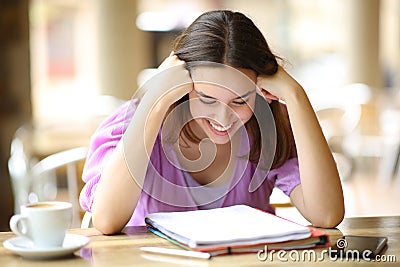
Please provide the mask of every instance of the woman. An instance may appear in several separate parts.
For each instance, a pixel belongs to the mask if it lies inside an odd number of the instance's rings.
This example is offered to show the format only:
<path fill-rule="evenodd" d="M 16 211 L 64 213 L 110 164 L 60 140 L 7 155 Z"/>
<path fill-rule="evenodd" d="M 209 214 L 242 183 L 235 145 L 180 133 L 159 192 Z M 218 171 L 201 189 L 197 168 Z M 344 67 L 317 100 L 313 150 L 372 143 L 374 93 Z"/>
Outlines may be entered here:
<path fill-rule="evenodd" d="M 92 212 L 94 226 L 105 234 L 118 233 L 125 225 L 143 225 L 145 214 L 160 211 L 178 211 L 213 208 L 241 204 L 245 204 L 271 212 L 275 212 L 269 203 L 269 197 L 274 186 L 282 189 L 305 218 L 315 226 L 324 227 L 333 227 L 340 223 L 344 215 L 343 193 L 335 162 L 321 130 L 315 114 L 303 89 L 278 63 L 277 58 L 270 50 L 264 37 L 251 20 L 239 12 L 223 11 L 211 11 L 201 15 L 177 38 L 171 54 L 159 67 L 159 73 L 144 84 L 145 92 L 142 98 L 135 98 L 122 107 L 105 121 L 94 134 L 83 175 L 86 184 L 82 191 L 80 200 L 83 208 Z"/>

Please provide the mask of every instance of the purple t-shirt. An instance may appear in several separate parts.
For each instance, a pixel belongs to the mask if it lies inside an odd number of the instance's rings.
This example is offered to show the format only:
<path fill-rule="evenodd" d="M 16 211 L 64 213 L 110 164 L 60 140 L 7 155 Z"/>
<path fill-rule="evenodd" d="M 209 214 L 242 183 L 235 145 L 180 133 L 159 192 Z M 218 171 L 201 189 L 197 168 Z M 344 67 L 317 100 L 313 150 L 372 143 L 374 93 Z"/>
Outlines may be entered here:
<path fill-rule="evenodd" d="M 147 214 L 155 212 L 196 210 L 200 208 L 198 204 L 194 199 L 193 193 L 197 188 L 188 185 L 187 175 L 180 169 L 177 158 L 173 149 L 162 141 L 160 133 L 156 139 L 147 170 L 144 185 L 136 207 L 131 219 L 127 225 L 144 225 L 144 218 Z M 241 138 L 238 153 L 230 182 L 226 187 L 225 193 L 215 198 L 216 203 L 222 207 L 243 204 L 269 212 L 274 213 L 274 210 L 269 203 L 269 198 L 273 188 L 276 187 L 280 189 L 287 195 L 300 183 L 300 178 L 297 157 L 291 158 L 278 168 L 267 171 L 262 171 L 244 157 L 248 150 L 248 145 L 245 138 Z M 92 137 L 90 149 L 86 161 L 82 176 L 82 180 L 86 183 L 80 194 L 80 204 L 84 210 L 90 211 L 93 203 L 93 199 L 97 184 L 101 178 L 102 169 L 105 164 L 122 137 L 136 109 L 139 100 L 133 99 L 122 106 L 102 123 Z"/>

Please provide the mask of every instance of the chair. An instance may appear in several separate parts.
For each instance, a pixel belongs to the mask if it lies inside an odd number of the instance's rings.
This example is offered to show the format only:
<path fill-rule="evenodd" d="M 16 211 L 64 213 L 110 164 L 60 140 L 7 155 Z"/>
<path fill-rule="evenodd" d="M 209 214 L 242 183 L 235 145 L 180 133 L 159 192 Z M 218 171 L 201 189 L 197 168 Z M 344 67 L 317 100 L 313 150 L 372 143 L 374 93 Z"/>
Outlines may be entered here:
<path fill-rule="evenodd" d="M 293 205 L 291 202 L 290 197 L 284 194 L 281 190 L 277 188 L 273 188 L 272 192 L 270 196 L 270 205 L 274 208 L 281 208 L 292 207 Z"/>
<path fill-rule="evenodd" d="M 354 159 L 359 141 L 355 143 L 355 140 L 359 140 L 359 134 L 356 129 L 360 122 L 362 114 L 362 105 L 368 103 L 371 98 L 371 88 L 364 84 L 357 84 L 352 84 L 326 92 L 322 90 L 310 94 L 310 98 L 324 134 L 331 149 L 338 167 L 339 174 L 342 180 L 350 178 L 354 170 Z"/>
<path fill-rule="evenodd" d="M 382 141 L 382 153 L 380 165 L 379 170 L 379 176 L 381 180 L 385 182 L 389 182 L 393 180 L 393 179 L 398 180 L 400 177 L 400 92 L 398 96 L 392 96 L 392 99 L 388 99 L 387 95 L 382 104 L 380 116 L 380 126 Z"/>
<path fill-rule="evenodd" d="M 93 227 L 92 220 L 92 216 L 91 212 L 86 211 L 82 219 L 81 226 L 81 228 L 88 228 Z"/>
<path fill-rule="evenodd" d="M 22 145 L 19 139 L 13 140 L 11 156 L 9 160 L 9 168 L 14 196 L 15 202 L 14 212 L 18 214 L 20 205 L 41 201 L 60 199 L 57 195 L 58 191 L 58 184 L 62 184 L 62 180 L 57 178 L 65 177 L 68 196 L 66 200 L 72 203 L 73 209 L 73 216 L 72 227 L 79 227 L 81 222 L 80 207 L 78 200 L 79 188 L 78 172 L 79 164 L 82 164 L 86 157 L 88 151 L 88 147 L 81 147 L 69 149 L 47 156 L 36 163 L 32 165 L 28 157 L 21 150 Z"/>
<path fill-rule="evenodd" d="M 87 156 L 88 148 L 86 147 L 79 147 L 62 151 L 48 156 L 40 161 L 31 168 L 31 181 L 33 189 L 31 193 L 38 192 L 38 200 L 46 200 L 46 192 L 40 192 L 46 189 L 45 184 L 43 184 L 43 179 L 49 178 L 49 174 L 51 179 L 55 179 L 58 170 L 63 169 L 66 178 L 68 193 L 68 201 L 72 203 L 73 211 L 73 218 L 72 227 L 79 227 L 81 222 L 80 207 L 78 197 L 80 191 L 79 186 L 78 173 L 79 163 L 83 163 Z M 40 188 L 41 183 L 45 187 Z M 58 190 L 56 186 L 54 190 Z"/>
<path fill-rule="evenodd" d="M 396 180 L 399 180 L 400 178 L 400 144 L 397 148 L 397 150 L 395 158 L 394 170 L 393 171 L 395 176 L 394 176 Z"/>
<path fill-rule="evenodd" d="M 347 105 L 349 104 L 329 104 L 331 105 L 321 106 L 316 110 L 316 114 L 319 120 L 321 127 L 326 138 L 338 167 L 339 174 L 342 180 L 348 179 L 352 174 L 354 170 L 354 158 L 346 143 L 349 138 L 360 121 L 361 115 L 361 105 L 355 104 Z"/>
<path fill-rule="evenodd" d="M 25 124 L 17 130 L 11 143 L 10 157 L 8 161 L 8 168 L 11 180 L 11 184 L 13 192 L 14 200 L 14 212 L 19 214 L 20 210 L 20 206 L 28 202 L 28 196 L 30 188 L 30 185 L 28 177 L 28 172 L 31 166 L 37 160 L 32 157 L 32 149 L 29 144 L 29 140 L 31 135 L 31 124 Z"/>

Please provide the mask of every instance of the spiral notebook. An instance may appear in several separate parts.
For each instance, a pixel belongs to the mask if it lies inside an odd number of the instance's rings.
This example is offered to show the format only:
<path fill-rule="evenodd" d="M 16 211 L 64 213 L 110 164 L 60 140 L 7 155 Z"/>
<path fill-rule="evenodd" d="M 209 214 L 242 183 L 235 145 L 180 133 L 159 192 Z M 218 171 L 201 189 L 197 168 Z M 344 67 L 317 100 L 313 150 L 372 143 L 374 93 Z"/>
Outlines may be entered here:
<path fill-rule="evenodd" d="M 269 249 L 285 249 L 308 248 L 325 245 L 330 242 L 328 236 L 323 232 L 314 228 L 298 224 L 266 212 L 244 205 L 237 205 L 233 206 L 206 210 L 201 210 L 178 212 L 165 212 L 153 213 L 146 216 L 145 221 L 149 230 L 161 237 L 166 239 L 179 246 L 191 250 L 212 252 L 216 255 L 234 253 L 242 253 L 258 251 L 258 249 L 263 248 L 267 245 Z"/>

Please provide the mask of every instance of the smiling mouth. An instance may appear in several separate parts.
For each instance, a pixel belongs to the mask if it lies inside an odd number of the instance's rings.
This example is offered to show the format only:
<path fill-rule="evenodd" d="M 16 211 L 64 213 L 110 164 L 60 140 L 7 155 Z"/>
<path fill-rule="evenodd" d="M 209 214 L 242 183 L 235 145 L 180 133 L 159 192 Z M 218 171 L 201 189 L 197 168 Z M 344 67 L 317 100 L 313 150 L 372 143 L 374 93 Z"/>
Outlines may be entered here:
<path fill-rule="evenodd" d="M 230 124 L 226 126 L 222 126 L 210 120 L 206 120 L 208 121 L 210 126 L 215 130 L 219 132 L 224 132 L 229 131 L 232 127 L 233 123 Z"/>

